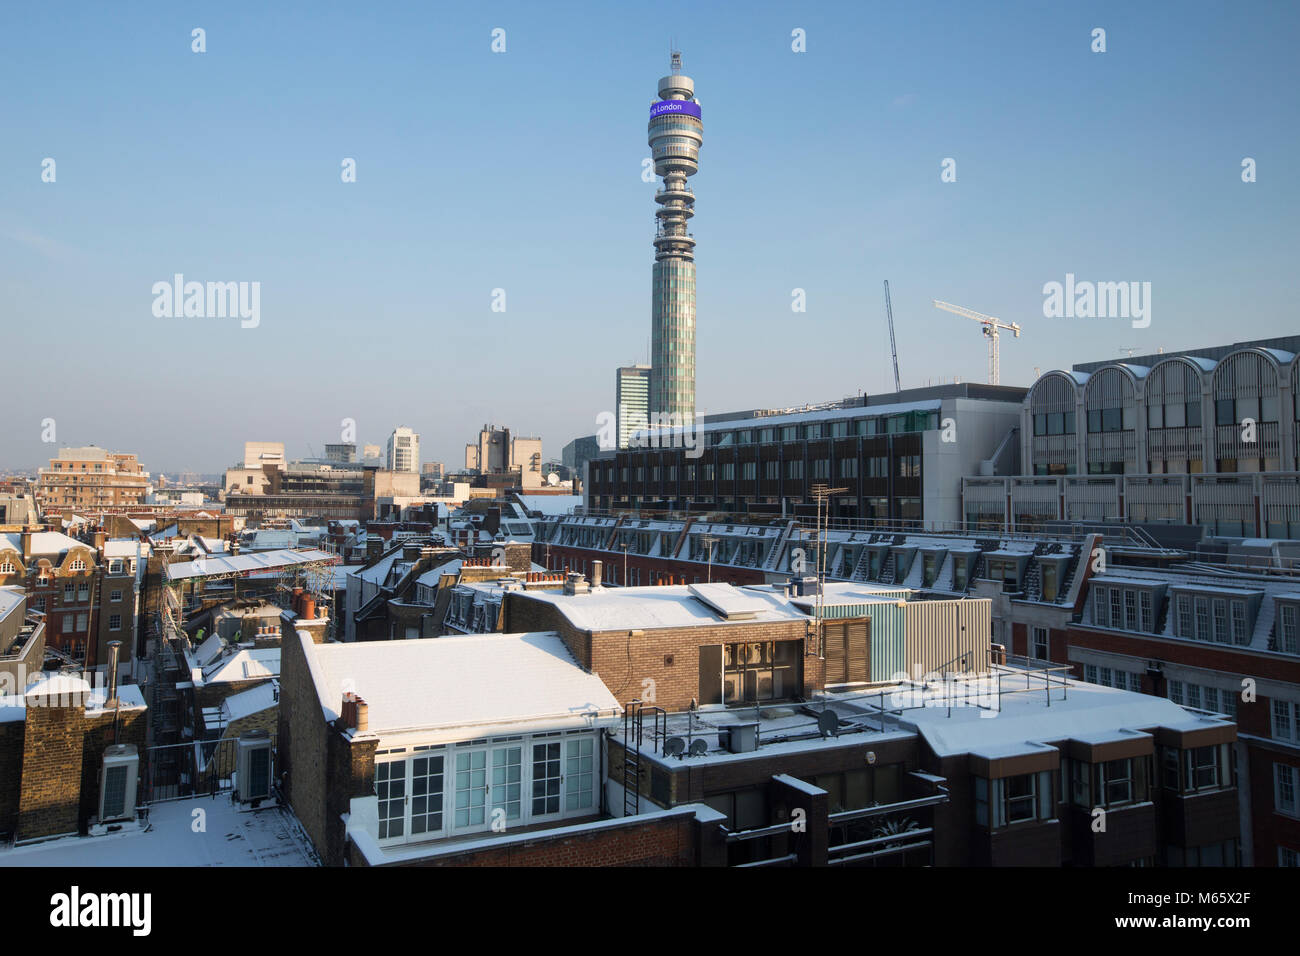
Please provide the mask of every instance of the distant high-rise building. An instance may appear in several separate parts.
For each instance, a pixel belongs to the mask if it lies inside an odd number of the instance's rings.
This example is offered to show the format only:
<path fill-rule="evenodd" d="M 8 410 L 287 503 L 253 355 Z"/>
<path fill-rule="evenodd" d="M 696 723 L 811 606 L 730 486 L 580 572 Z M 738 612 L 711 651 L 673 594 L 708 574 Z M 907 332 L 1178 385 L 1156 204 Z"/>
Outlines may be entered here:
<path fill-rule="evenodd" d="M 382 463 L 383 448 L 376 444 L 363 444 L 362 456 L 363 460 L 366 464 Z"/>
<path fill-rule="evenodd" d="M 629 438 L 632 432 L 647 425 L 648 421 L 651 365 L 633 365 L 618 368 L 616 373 L 617 447 L 621 449 L 628 447 Z"/>
<path fill-rule="evenodd" d="M 427 478 L 440 479 L 445 476 L 445 468 L 443 462 L 427 462 L 422 464 L 422 476 Z"/>
<path fill-rule="evenodd" d="M 343 463 L 355 463 L 357 459 L 357 446 L 353 443 L 346 443 L 342 444 L 325 444 L 325 456 L 327 461 Z"/>
<path fill-rule="evenodd" d="M 693 216 L 694 195 L 686 179 L 698 171 L 698 152 L 702 142 L 701 107 L 694 97 L 693 79 L 681 74 L 681 54 L 672 53 L 671 74 L 658 80 L 658 100 L 651 104 L 648 135 L 657 174 L 665 181 L 654 197 L 658 204 L 652 288 L 652 355 L 649 394 L 650 412 L 655 415 L 673 415 L 678 423 L 691 424 L 695 413 L 696 274 L 693 253 L 695 240 L 687 231 L 687 220 Z"/>
<path fill-rule="evenodd" d="M 542 443 L 539 437 L 514 437 L 508 428 L 486 423 L 481 430 L 477 443 L 466 444 L 465 469 L 470 472 L 485 475 L 519 471 L 521 484 L 525 487 L 540 486 L 542 479 Z"/>
<path fill-rule="evenodd" d="M 393 431 L 388 441 L 387 450 L 387 466 L 389 471 L 410 472 L 419 472 L 419 436 L 410 427 L 400 426 Z"/>

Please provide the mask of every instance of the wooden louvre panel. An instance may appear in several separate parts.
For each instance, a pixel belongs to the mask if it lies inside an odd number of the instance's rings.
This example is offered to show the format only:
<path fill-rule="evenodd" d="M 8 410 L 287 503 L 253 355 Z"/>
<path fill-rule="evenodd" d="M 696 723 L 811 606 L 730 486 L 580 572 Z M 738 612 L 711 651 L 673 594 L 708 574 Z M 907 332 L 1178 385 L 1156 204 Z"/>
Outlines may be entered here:
<path fill-rule="evenodd" d="M 846 626 L 842 623 L 823 622 L 826 660 L 825 682 L 829 684 L 844 683 L 848 680 L 848 669 L 846 655 Z"/>
<path fill-rule="evenodd" d="M 850 623 L 846 625 L 847 665 L 847 681 L 852 682 L 866 682 L 869 678 L 868 654 L 869 638 L 869 630 L 868 621 Z"/>

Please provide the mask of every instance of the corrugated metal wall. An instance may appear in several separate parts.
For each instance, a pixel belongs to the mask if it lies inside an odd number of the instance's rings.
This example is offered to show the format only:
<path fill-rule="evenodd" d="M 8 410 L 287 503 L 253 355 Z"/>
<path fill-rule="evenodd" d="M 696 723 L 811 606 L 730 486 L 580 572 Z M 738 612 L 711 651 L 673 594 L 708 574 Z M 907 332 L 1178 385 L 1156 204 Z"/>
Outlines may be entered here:
<path fill-rule="evenodd" d="M 988 598 L 944 601 L 910 601 L 904 608 L 904 669 L 913 676 L 934 671 L 957 671 L 961 665 L 955 660 L 965 654 L 969 655 L 969 671 L 976 673 L 987 672 L 990 666 L 991 620 L 991 602 Z"/>
<path fill-rule="evenodd" d="M 906 670 L 904 644 L 904 621 L 906 605 L 900 607 L 894 603 L 878 603 L 863 606 L 871 622 L 870 679 L 874 682 L 890 681 L 897 673 Z"/>

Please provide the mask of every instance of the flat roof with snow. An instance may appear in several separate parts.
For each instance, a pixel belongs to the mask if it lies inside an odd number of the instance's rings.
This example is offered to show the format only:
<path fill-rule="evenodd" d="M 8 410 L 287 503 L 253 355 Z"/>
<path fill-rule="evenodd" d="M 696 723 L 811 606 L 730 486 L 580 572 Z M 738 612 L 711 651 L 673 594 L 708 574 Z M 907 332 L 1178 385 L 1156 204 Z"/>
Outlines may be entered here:
<path fill-rule="evenodd" d="M 1005 690 L 1019 690 L 1029 683 L 1037 689 L 1027 693 L 1004 693 L 1000 699 L 1000 710 L 967 705 L 947 709 L 942 685 L 925 693 L 933 698 L 933 705 L 903 711 L 899 723 L 918 730 L 938 757 L 972 752 L 976 754 L 1028 752 L 1027 748 L 1058 740 L 1117 740 L 1120 732 L 1160 727 L 1183 731 L 1228 725 L 1232 722 L 1198 715 L 1167 699 L 1070 680 L 1065 689 L 1057 678 L 1052 681 L 1051 703 L 1048 707 L 1042 676 L 1003 672 L 1002 685 Z M 988 683 L 983 688 L 991 704 L 998 697 Z"/>
<path fill-rule="evenodd" d="M 299 636 L 326 720 L 337 718 L 345 689 L 351 690 L 368 703 L 368 733 L 385 737 L 401 734 L 421 734 L 421 740 L 461 740 L 483 735 L 581 727 L 617 718 L 622 708 L 599 677 L 580 668 L 559 636 L 552 632 L 487 634 L 407 640 L 315 645 L 304 633 Z"/>
<path fill-rule="evenodd" d="M 735 623 L 736 619 L 727 616 L 718 606 L 746 607 L 747 620 L 762 622 L 806 620 L 806 616 L 791 606 L 778 594 L 740 589 L 728 584 L 593 588 L 587 593 L 569 595 L 555 591 L 512 592 L 525 598 L 553 603 L 575 627 L 592 631 L 667 628 Z M 706 601 L 693 588 L 705 588 Z"/>

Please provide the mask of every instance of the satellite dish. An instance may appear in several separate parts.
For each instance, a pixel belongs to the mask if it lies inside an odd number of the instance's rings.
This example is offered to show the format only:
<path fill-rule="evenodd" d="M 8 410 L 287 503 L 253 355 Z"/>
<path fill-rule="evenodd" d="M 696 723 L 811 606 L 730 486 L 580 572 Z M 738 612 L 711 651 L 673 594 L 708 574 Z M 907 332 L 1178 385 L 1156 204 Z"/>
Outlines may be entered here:
<path fill-rule="evenodd" d="M 686 742 L 680 737 L 673 736 L 668 738 L 664 741 L 663 748 L 665 756 L 679 756 L 686 750 Z"/>
<path fill-rule="evenodd" d="M 832 710 L 826 709 L 819 714 L 817 720 L 820 733 L 824 737 L 836 735 L 840 722 L 837 714 Z"/>
<path fill-rule="evenodd" d="M 690 746 L 689 751 L 691 756 L 700 756 L 706 754 L 708 749 L 708 744 L 705 739 L 701 738 L 693 741 Z"/>
<path fill-rule="evenodd" d="M 559 476 L 556 472 L 552 472 L 547 475 L 546 482 L 551 486 L 557 486 L 560 480 Z"/>

